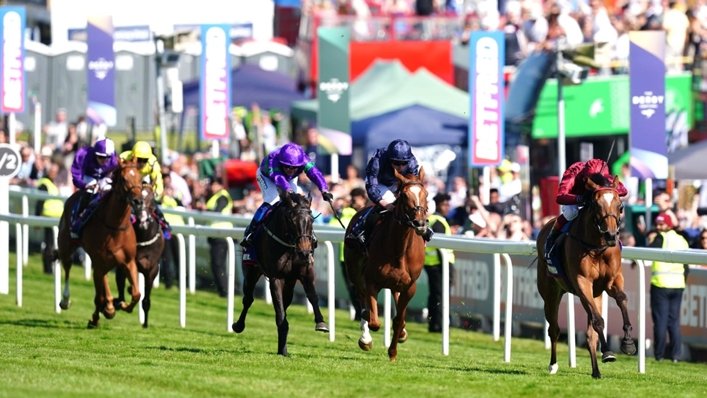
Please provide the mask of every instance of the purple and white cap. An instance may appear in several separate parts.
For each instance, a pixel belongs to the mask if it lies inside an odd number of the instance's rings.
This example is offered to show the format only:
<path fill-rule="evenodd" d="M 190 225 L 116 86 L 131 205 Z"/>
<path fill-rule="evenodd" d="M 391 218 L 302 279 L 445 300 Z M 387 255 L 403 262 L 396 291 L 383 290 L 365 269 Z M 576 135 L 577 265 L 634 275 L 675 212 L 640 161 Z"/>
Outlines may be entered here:
<path fill-rule="evenodd" d="M 115 146 L 113 141 L 108 138 L 104 138 L 106 139 L 98 140 L 94 145 L 94 151 L 97 156 L 103 156 L 108 157 L 113 155 L 115 151 Z"/>

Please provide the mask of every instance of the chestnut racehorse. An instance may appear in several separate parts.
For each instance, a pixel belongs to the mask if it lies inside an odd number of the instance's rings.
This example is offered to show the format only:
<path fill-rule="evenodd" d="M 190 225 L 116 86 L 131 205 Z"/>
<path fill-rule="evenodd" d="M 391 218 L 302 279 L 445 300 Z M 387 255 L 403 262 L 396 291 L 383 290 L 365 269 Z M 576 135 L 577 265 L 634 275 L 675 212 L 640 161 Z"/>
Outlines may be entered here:
<path fill-rule="evenodd" d="M 613 184 L 598 173 L 589 177 L 586 187 L 589 192 L 583 202 L 586 204 L 568 231 L 567 237 L 561 236 L 557 241 L 555 250 L 560 250 L 561 266 L 565 271 L 569 285 L 564 280 L 551 277 L 547 275 L 547 264 L 544 259 L 544 246 L 554 220 L 549 221 L 541 230 L 537 242 L 538 259 L 537 278 L 538 290 L 544 301 L 544 312 L 549 325 L 548 333 L 551 340 L 551 356 L 549 370 L 552 375 L 557 372 L 556 348 L 560 333 L 558 318 L 559 305 L 563 295 L 567 292 L 576 293 L 588 315 L 587 342 L 592 364 L 592 377 L 601 378 L 597 360 L 597 342 L 601 342 L 602 362 L 613 362 L 617 359 L 609 349 L 603 332 L 605 325 L 601 315 L 602 295 L 604 291 L 615 300 L 622 313 L 624 336 L 620 348 L 625 354 L 632 355 L 636 352 L 636 346 L 631 337 L 632 328 L 627 311 L 627 298 L 624 292 L 624 279 L 622 273 L 620 245 L 618 243 L 619 228 L 623 205 L 616 190 L 619 180 L 617 176 L 613 176 Z"/>
<path fill-rule="evenodd" d="M 143 329 L 148 327 L 149 312 L 151 307 L 151 291 L 155 280 L 159 272 L 159 265 L 165 245 L 165 241 L 162 228 L 154 213 L 156 204 L 152 187 L 147 183 L 143 188 L 142 194 L 145 202 L 137 206 L 135 213 L 136 220 L 133 226 L 136 237 L 137 250 L 136 255 L 136 262 L 139 273 L 143 275 L 145 282 L 144 296 L 142 300 L 142 307 L 144 311 L 144 318 Z M 123 308 L 126 276 L 121 267 L 117 267 L 115 276 L 118 292 L 118 298 L 114 300 L 114 306 L 118 309 Z"/>
<path fill-rule="evenodd" d="M 244 332 L 247 313 L 254 300 L 253 293 L 257 282 L 261 275 L 265 274 L 269 280 L 278 331 L 278 354 L 287 356 L 287 338 L 289 330 L 289 324 L 286 317 L 286 311 L 293 300 L 295 284 L 299 280 L 314 311 L 315 331 L 328 332 L 328 326 L 324 321 L 319 305 L 319 301 L 315 288 L 315 272 L 313 263 L 314 243 L 313 223 L 314 219 L 311 210 L 311 199 L 298 194 L 280 191 L 280 202 L 273 206 L 272 212 L 263 223 L 262 230 L 254 239 L 251 250 L 256 252 L 259 265 L 243 265 L 243 309 L 237 321 L 232 324 L 232 330 L 238 333 Z"/>
<path fill-rule="evenodd" d="M 99 313 L 103 313 L 107 319 L 111 319 L 116 315 L 107 277 L 107 273 L 117 266 L 122 267 L 130 279 L 132 300 L 130 304 L 124 303 L 123 311 L 131 312 L 140 299 L 135 259 L 136 251 L 136 240 L 134 231 L 130 222 L 131 206 L 136 208 L 144 203 L 142 180 L 141 174 L 134 161 L 120 161 L 118 168 L 112 173 L 113 189 L 104 194 L 94 213 L 84 226 L 80 243 L 71 242 L 70 233 L 70 220 L 73 207 L 76 201 L 80 199 L 81 192 L 76 192 L 66 201 L 59 227 L 57 255 L 63 266 L 65 273 L 65 283 L 60 307 L 67 310 L 70 306 L 69 276 L 72 263 L 72 254 L 79 247 L 83 247 L 92 260 L 95 291 L 94 303 L 96 308 L 88 324 L 89 329 L 99 326 Z"/>
<path fill-rule="evenodd" d="M 363 333 L 358 342 L 360 348 L 367 351 L 372 348 L 372 339 L 368 329 L 375 332 L 380 329 L 377 300 L 380 290 L 386 288 L 392 290 L 396 303 L 397 313 L 393 321 L 394 333 L 388 354 L 391 361 L 395 361 L 397 354 L 397 343 L 406 341 L 405 320 L 406 308 L 416 292 L 416 282 L 424 266 L 425 250 L 425 243 L 422 235 L 427 231 L 427 192 L 423 183 L 424 171 L 421 167 L 419 178 L 411 174 L 404 177 L 394 170 L 398 183 L 397 197 L 392 214 L 385 214 L 381 219 L 380 223 L 372 232 L 366 254 L 356 247 L 346 244 L 344 250 L 344 257 L 348 276 L 357 289 L 360 303 L 366 307 L 362 313 L 360 326 Z M 350 222 L 345 235 L 349 236 L 353 227 L 364 212 L 368 211 L 368 207 L 359 211 Z"/>

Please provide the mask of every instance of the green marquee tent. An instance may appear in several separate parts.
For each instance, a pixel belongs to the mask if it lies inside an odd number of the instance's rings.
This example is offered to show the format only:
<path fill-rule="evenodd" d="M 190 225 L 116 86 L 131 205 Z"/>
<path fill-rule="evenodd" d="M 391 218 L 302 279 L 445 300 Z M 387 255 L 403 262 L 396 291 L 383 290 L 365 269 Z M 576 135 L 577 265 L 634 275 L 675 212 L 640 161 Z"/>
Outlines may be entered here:
<path fill-rule="evenodd" d="M 450 85 L 423 68 L 411 75 L 399 61 L 385 61 L 377 60 L 365 73 L 351 85 L 351 97 L 350 108 L 352 121 L 361 120 L 380 115 L 415 105 L 418 105 L 453 115 L 467 120 L 470 106 L 468 93 Z M 318 108 L 317 99 L 293 102 L 291 115 L 302 118 L 316 119 Z"/>

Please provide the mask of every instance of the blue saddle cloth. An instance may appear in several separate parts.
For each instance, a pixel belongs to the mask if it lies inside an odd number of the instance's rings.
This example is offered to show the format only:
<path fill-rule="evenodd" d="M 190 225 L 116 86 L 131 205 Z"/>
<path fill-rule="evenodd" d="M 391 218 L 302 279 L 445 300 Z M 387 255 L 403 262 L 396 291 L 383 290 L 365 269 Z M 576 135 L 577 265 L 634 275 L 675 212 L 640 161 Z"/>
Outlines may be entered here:
<path fill-rule="evenodd" d="M 80 212 L 79 208 L 81 200 L 77 200 L 74 204 L 72 208 L 71 221 L 70 223 L 71 227 L 71 232 L 76 233 L 80 238 L 83 228 L 95 211 L 104 195 L 103 193 L 92 196 L 94 197 L 91 200 L 84 210 Z"/>
<path fill-rule="evenodd" d="M 252 233 L 251 244 L 248 248 L 244 249 L 243 254 L 243 265 L 250 266 L 255 266 L 259 264 L 259 261 L 257 251 L 255 248 L 255 243 L 263 230 L 263 227 L 267 221 L 269 217 L 279 205 L 282 202 L 278 202 L 276 205 L 268 209 L 264 215 L 262 221 Z"/>

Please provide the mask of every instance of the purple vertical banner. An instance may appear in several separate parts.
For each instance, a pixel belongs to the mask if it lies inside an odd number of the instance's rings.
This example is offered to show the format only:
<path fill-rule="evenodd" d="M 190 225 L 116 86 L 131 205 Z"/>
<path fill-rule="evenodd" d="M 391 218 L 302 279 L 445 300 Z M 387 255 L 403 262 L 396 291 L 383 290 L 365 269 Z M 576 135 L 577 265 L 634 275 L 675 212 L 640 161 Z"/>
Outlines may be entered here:
<path fill-rule="evenodd" d="M 114 29 L 111 16 L 89 16 L 87 23 L 87 59 L 88 71 L 87 76 L 88 100 L 87 115 L 90 121 L 95 124 L 104 124 L 108 126 L 115 126 L 117 119 L 117 111 L 115 107 L 115 79 L 113 39 Z"/>
<path fill-rule="evenodd" d="M 228 122 L 231 99 L 231 66 L 229 48 L 231 41 L 229 35 L 230 25 L 226 24 L 210 25 L 201 25 L 201 45 L 202 43 L 200 86 L 200 133 L 203 140 L 220 140 L 229 138 L 229 126 Z"/>
<path fill-rule="evenodd" d="M 665 31 L 633 31 L 629 33 L 630 43 L 630 53 L 629 57 L 630 71 L 630 163 L 632 176 L 641 178 L 668 179 L 668 165 L 666 135 L 665 93 Z"/>
<path fill-rule="evenodd" d="M 503 69 L 505 62 L 505 44 L 504 33 L 499 31 L 493 32 L 475 31 L 471 33 L 469 46 L 470 52 L 469 75 L 470 113 L 469 130 L 469 167 L 475 167 L 496 166 L 501 164 L 504 156 L 504 144 L 505 130 L 503 109 L 504 101 L 504 87 L 505 83 Z"/>
<path fill-rule="evenodd" d="M 0 10 L 0 42 L 2 46 L 0 50 L 2 54 L 0 58 L 0 80 L 2 87 L 2 96 L 0 110 L 3 114 L 25 112 L 25 80 L 24 59 L 25 55 L 24 38 L 26 19 L 26 12 L 24 7 L 14 7 L 2 6 Z"/>

